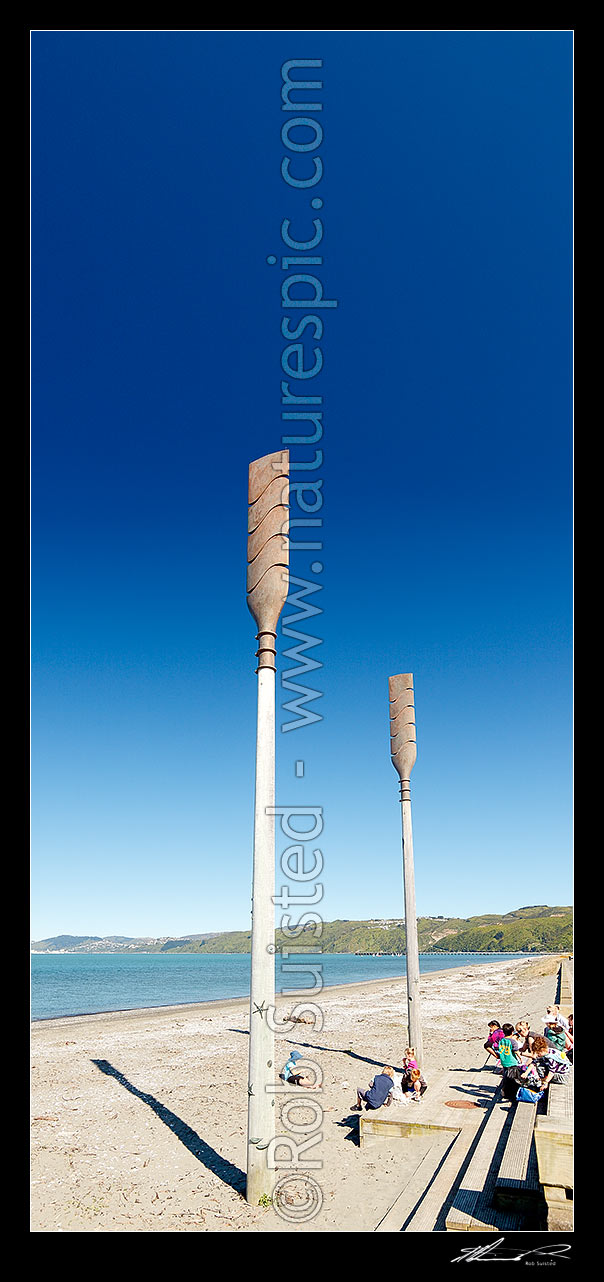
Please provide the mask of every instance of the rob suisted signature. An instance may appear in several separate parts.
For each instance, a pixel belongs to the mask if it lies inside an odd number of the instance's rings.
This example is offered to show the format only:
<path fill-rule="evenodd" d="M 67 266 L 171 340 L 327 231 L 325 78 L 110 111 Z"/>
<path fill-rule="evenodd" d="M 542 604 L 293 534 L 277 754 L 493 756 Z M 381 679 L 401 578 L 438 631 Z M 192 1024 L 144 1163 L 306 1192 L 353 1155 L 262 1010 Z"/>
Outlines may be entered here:
<path fill-rule="evenodd" d="M 528 1250 L 521 1250 L 503 1245 L 506 1240 L 502 1237 L 493 1243 L 475 1248 L 464 1248 L 461 1255 L 453 1258 L 452 1262 L 484 1261 L 489 1262 L 504 1261 L 508 1262 L 517 1261 L 532 1255 L 539 1256 L 562 1258 L 570 1252 L 570 1244 L 560 1243 L 553 1243 Z"/>

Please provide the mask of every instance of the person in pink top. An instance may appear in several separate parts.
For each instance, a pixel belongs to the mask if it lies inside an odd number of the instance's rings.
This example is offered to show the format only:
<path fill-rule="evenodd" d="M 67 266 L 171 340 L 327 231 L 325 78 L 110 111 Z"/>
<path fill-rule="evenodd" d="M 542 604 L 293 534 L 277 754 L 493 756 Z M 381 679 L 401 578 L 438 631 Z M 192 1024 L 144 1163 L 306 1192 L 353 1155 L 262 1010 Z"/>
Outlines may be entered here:
<path fill-rule="evenodd" d="M 497 1020 L 491 1020 L 488 1025 L 489 1035 L 484 1045 L 485 1051 L 495 1059 L 499 1065 L 500 1061 L 497 1046 L 498 1043 L 504 1035 L 503 1029 Z"/>

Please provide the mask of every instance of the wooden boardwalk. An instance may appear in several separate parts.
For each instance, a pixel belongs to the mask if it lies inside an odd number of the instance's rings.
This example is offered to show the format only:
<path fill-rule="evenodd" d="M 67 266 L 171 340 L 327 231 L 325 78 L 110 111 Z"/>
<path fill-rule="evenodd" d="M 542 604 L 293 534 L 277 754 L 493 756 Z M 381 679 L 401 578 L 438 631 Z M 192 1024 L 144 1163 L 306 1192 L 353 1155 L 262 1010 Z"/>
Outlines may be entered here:
<path fill-rule="evenodd" d="M 479 1150 L 479 1155 L 470 1170 L 473 1179 L 487 1150 L 493 1151 L 494 1129 L 502 1130 L 509 1120 L 508 1106 L 500 1104 L 500 1076 L 492 1059 L 469 1068 L 444 1070 L 436 1076 L 421 1103 L 399 1108 L 394 1118 L 381 1116 L 371 1119 L 362 1114 L 360 1120 L 361 1144 L 388 1145 L 416 1137 L 431 1140 L 428 1150 L 424 1150 L 415 1170 L 375 1228 L 377 1232 L 416 1232 L 445 1231 L 444 1214 L 451 1201 L 452 1190 L 459 1186 L 471 1155 Z M 515 1228 L 522 1224 L 522 1217 L 495 1210 L 496 1227 Z M 450 1108 L 451 1103 L 472 1104 L 470 1108 Z"/>
<path fill-rule="evenodd" d="M 547 1210 L 547 1226 L 550 1231 L 563 1231 L 573 1228 L 574 1162 L 573 1132 L 574 1128 L 574 1097 L 572 1079 L 568 1084 L 551 1083 L 548 1089 L 547 1115 L 536 1118 L 535 1136 L 539 1181 L 545 1198 Z"/>
<path fill-rule="evenodd" d="M 564 959 L 561 963 L 558 978 L 556 998 L 556 1002 L 559 1006 L 562 1014 L 567 1017 L 573 1011 L 573 969 L 572 962 Z"/>
<path fill-rule="evenodd" d="M 497 1232 L 572 1228 L 572 1134 L 573 1106 L 572 1085 L 551 1084 L 540 1105 L 521 1102 L 510 1106 L 501 1095 L 501 1077 L 492 1058 L 466 1069 L 443 1070 L 431 1078 L 429 1089 L 420 1103 L 394 1107 L 374 1118 L 360 1115 L 360 1142 L 375 1147 L 418 1141 L 418 1164 L 375 1227 L 375 1232 Z M 572 969 L 561 964 L 556 995 L 559 1005 L 572 1009 Z M 449 1107 L 463 1102 L 467 1107 Z"/>
<path fill-rule="evenodd" d="M 558 981 L 558 985 L 557 1004 L 572 1004 L 573 1000 L 573 968 L 571 960 L 563 960 L 561 963 Z"/>
<path fill-rule="evenodd" d="M 508 1209 L 491 1207 L 498 1170 L 504 1154 L 512 1119 L 510 1105 L 504 1106 L 498 1100 L 491 1109 L 458 1187 L 454 1192 L 444 1213 L 445 1227 L 448 1231 L 485 1231 L 512 1230 L 522 1228 L 522 1217 Z"/>
<path fill-rule="evenodd" d="M 495 1184 L 494 1200 L 495 1205 L 519 1211 L 529 1210 L 536 1205 L 541 1196 L 534 1139 L 534 1129 L 538 1104 L 520 1101 L 515 1104 L 505 1150 Z"/>
<path fill-rule="evenodd" d="M 378 1114 L 362 1113 L 359 1119 L 360 1142 L 362 1146 L 402 1136 L 419 1135 L 422 1128 L 470 1129 L 476 1131 L 484 1115 L 484 1109 L 491 1104 L 500 1083 L 500 1077 L 495 1070 L 492 1057 L 487 1065 L 480 1063 L 470 1068 L 441 1070 L 431 1075 L 428 1090 L 418 1103 L 412 1102 L 406 1105 L 393 1105 L 386 1111 L 380 1110 Z M 464 1101 L 478 1106 L 471 1109 L 449 1108 L 447 1101 L 458 1103 Z"/>

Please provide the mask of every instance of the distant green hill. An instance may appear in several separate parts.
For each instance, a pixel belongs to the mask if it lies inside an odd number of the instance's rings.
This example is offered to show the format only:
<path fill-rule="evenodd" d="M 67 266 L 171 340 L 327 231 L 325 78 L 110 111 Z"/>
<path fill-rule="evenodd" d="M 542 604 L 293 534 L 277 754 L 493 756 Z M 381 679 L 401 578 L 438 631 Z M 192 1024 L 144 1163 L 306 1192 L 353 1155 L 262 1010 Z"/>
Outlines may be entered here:
<path fill-rule="evenodd" d="M 504 915 L 486 914 L 470 918 L 420 917 L 418 921 L 419 949 L 423 953 L 478 952 L 483 953 L 528 952 L 567 952 L 573 949 L 573 917 L 571 908 L 539 905 L 520 908 Z M 323 953 L 402 953 L 405 949 L 404 918 L 360 921 L 340 920 L 307 926 L 290 938 L 278 929 L 275 939 L 277 949 L 294 949 L 301 943 Z M 61 949 L 71 951 L 97 951 L 126 952 L 171 952 L 217 954 L 249 953 L 251 948 L 251 930 L 166 938 L 154 941 L 121 937 L 93 937 L 59 936 L 32 944 L 34 951 Z"/>
<path fill-rule="evenodd" d="M 102 937 L 94 936 L 61 935 L 36 942 L 32 942 L 32 947 L 40 949 L 44 948 L 49 950 L 60 949 L 66 949 L 86 943 L 96 942 L 100 942 Z"/>
<path fill-rule="evenodd" d="M 420 952 L 515 952 L 548 951 L 555 952 L 572 950 L 572 908 L 540 906 L 534 910 L 523 908 L 502 917 L 490 915 L 467 919 L 423 917 L 417 920 Z M 294 939 L 288 939 L 282 931 L 277 931 L 275 941 L 278 948 L 295 948 L 296 942 L 307 945 L 316 943 L 318 951 L 325 953 L 400 953 L 405 951 L 406 938 L 403 918 L 390 921 L 336 921 L 306 928 Z M 185 950 L 212 953 L 250 952 L 251 931 L 223 934 L 206 941 L 200 940 L 196 948 Z"/>

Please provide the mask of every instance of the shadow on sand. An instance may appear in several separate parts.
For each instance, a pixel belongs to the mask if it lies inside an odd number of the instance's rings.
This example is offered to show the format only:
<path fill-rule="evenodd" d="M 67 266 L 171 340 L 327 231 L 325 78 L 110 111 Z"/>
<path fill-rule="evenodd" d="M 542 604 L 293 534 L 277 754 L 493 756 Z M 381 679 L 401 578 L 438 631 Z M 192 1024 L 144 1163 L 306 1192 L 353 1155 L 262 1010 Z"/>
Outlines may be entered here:
<path fill-rule="evenodd" d="M 319 1045 L 296 1039 L 289 1037 L 286 1040 L 290 1045 L 334 1053 L 343 1055 L 350 1059 L 358 1060 L 373 1066 L 378 1067 L 382 1066 L 385 1062 L 383 1058 L 379 1060 L 363 1056 L 349 1049 L 343 1049 L 339 1047 L 332 1047 Z M 230 1028 L 226 1031 L 237 1032 L 249 1037 L 249 1030 Z M 393 1065 L 396 1071 L 403 1071 Z"/>
<path fill-rule="evenodd" d="M 227 1160 L 223 1158 L 190 1127 L 153 1096 L 136 1088 L 127 1078 L 107 1061 L 93 1058 L 92 1062 L 104 1074 L 111 1077 L 137 1098 L 146 1104 L 200 1163 L 215 1174 L 227 1185 L 239 1194 L 244 1194 L 246 1179 L 244 1172 Z"/>
<path fill-rule="evenodd" d="M 351 1113 L 339 1121 L 335 1120 L 334 1125 L 344 1128 L 349 1128 L 348 1133 L 344 1137 L 345 1140 L 353 1143 L 356 1147 L 360 1147 L 359 1126 L 359 1113 Z"/>

